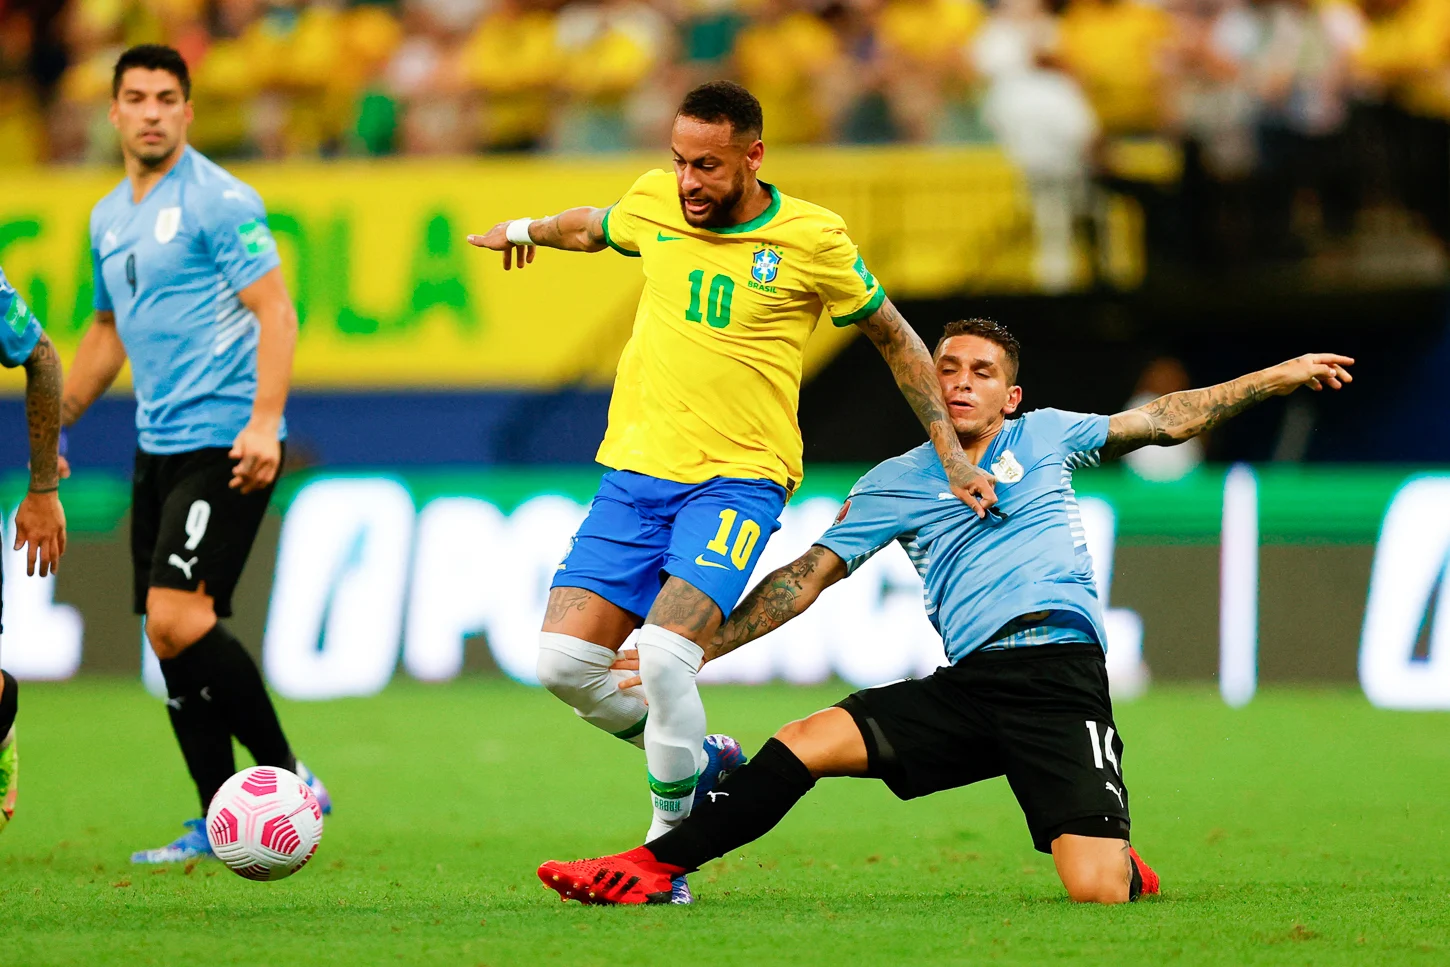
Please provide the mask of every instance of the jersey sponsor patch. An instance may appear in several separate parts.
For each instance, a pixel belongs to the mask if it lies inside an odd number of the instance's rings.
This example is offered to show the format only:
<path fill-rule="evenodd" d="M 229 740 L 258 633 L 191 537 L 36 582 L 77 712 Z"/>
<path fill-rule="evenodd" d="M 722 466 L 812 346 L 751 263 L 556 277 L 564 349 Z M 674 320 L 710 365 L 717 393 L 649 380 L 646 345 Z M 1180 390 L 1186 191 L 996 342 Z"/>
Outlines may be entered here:
<path fill-rule="evenodd" d="M 237 233 L 243 243 L 244 249 L 249 257 L 256 257 L 267 253 L 273 250 L 275 243 L 266 224 L 259 220 L 251 220 L 237 227 Z"/>
<path fill-rule="evenodd" d="M 867 268 L 862 257 L 858 255 L 853 266 L 855 272 L 869 291 L 875 288 L 877 283 L 873 276 Z"/>
<path fill-rule="evenodd" d="M 18 336 L 23 334 L 32 317 L 29 307 L 17 292 L 13 297 L 4 317 L 4 323 Z"/>
<path fill-rule="evenodd" d="M 158 212 L 154 228 L 154 236 L 156 241 L 161 244 L 167 244 L 175 237 L 179 230 L 181 223 L 181 209 L 178 205 L 161 208 Z"/>
<path fill-rule="evenodd" d="M 846 519 L 848 513 L 851 505 L 851 500 L 847 499 L 842 505 L 835 519 L 834 523 L 839 524 Z"/>

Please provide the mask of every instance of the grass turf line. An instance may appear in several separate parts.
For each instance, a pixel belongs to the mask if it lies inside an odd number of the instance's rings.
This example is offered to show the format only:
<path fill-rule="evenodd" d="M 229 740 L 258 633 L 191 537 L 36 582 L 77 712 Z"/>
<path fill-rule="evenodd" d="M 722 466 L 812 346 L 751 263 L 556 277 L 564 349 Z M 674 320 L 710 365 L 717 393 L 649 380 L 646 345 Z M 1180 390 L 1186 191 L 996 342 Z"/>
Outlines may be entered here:
<path fill-rule="evenodd" d="M 824 780 L 771 835 L 694 876 L 695 907 L 601 909 L 562 904 L 538 885 L 533 870 L 541 860 L 599 854 L 636 845 L 650 818 L 643 760 L 637 750 L 590 730 L 543 691 L 479 679 L 442 686 L 398 685 L 375 699 L 283 704 L 283 718 L 298 752 L 327 780 L 337 803 L 316 859 L 295 878 L 275 884 L 248 883 L 211 861 L 193 869 L 131 867 L 129 852 L 169 841 L 196 808 L 161 705 L 132 681 L 89 680 L 61 685 L 25 685 L 21 709 L 21 795 L 17 817 L 0 840 L 0 958 L 7 964 L 488 964 L 634 965 L 672 957 L 726 964 L 973 963 L 1032 964 L 1441 964 L 1450 960 L 1450 715 L 1380 713 L 1353 692 L 1265 690 L 1246 709 L 1229 710 L 1207 689 L 1163 688 L 1118 710 L 1139 849 L 1164 877 L 1165 898 L 1111 910 L 1068 904 L 1047 856 L 1032 852 L 1022 819 L 1002 779 L 905 804 L 868 780 Z M 733 732 L 752 751 L 779 725 L 837 700 L 846 688 L 707 688 L 712 728 Z"/>

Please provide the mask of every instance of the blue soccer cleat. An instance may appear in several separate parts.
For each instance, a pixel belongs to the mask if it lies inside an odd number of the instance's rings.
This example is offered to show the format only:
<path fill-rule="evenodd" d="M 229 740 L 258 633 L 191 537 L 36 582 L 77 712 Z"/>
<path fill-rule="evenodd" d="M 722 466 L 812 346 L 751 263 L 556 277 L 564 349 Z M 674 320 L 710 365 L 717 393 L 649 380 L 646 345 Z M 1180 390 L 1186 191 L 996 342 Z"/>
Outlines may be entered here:
<path fill-rule="evenodd" d="M 697 780 L 692 807 L 697 807 L 732 772 L 738 769 L 746 763 L 747 757 L 735 739 L 724 734 L 712 734 L 705 738 L 703 747 L 707 757 L 707 764 Z M 687 905 L 693 903 L 693 897 L 685 875 L 678 875 L 671 880 L 671 893 L 669 903 L 676 905 Z"/>
<path fill-rule="evenodd" d="M 728 735 L 713 734 L 706 736 L 703 747 L 707 757 L 707 762 L 698 779 L 694 795 L 693 807 L 698 807 L 728 776 L 732 772 L 737 770 L 747 762 L 747 757 L 737 741 Z"/>
<path fill-rule="evenodd" d="M 306 767 L 301 761 L 296 760 L 296 773 L 312 791 L 317 800 L 324 815 L 329 815 L 332 810 L 332 804 L 328 790 L 321 780 Z"/>
<path fill-rule="evenodd" d="M 204 819 L 200 818 L 185 821 L 188 832 L 173 842 L 164 847 L 132 853 L 131 862 L 139 864 L 157 864 L 183 862 L 193 859 L 208 858 L 214 855 L 207 836 Z"/>

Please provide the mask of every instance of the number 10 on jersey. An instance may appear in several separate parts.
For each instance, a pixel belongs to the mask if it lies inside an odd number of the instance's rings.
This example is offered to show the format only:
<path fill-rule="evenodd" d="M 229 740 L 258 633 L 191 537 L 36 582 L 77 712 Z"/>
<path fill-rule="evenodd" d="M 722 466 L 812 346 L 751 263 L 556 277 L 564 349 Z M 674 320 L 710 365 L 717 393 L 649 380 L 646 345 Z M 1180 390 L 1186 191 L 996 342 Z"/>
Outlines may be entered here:
<path fill-rule="evenodd" d="M 690 322 L 697 323 L 704 321 L 712 328 L 723 328 L 729 325 L 734 286 L 733 279 L 723 274 L 717 274 L 712 278 L 705 301 L 705 314 L 701 314 L 701 296 L 704 280 L 704 270 L 696 269 L 689 274 L 690 288 L 690 299 L 689 306 L 685 313 L 685 319 Z"/>
<path fill-rule="evenodd" d="M 738 516 L 737 510 L 727 508 L 719 512 L 720 525 L 714 538 L 706 544 L 706 549 L 724 556 L 728 555 L 737 570 L 744 570 L 750 561 L 752 553 L 761 534 L 761 529 L 758 523 L 748 518 L 741 521 L 738 531 L 735 526 Z M 729 539 L 734 531 L 733 547 Z"/>

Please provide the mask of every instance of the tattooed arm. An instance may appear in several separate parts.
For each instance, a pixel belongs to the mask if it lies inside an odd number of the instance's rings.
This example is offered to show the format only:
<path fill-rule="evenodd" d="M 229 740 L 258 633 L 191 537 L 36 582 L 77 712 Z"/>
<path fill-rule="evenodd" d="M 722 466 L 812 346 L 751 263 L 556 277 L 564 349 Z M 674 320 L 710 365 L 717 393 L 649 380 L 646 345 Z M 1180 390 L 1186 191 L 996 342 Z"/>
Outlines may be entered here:
<path fill-rule="evenodd" d="M 979 517 L 985 517 L 986 509 L 996 503 L 993 477 L 972 463 L 963 450 L 951 422 L 931 355 L 921 339 L 887 298 L 876 312 L 857 323 L 876 346 L 889 366 L 903 395 L 928 433 L 949 479 L 953 493 L 976 511 Z"/>
<path fill-rule="evenodd" d="M 1114 415 L 1110 419 L 1107 441 L 1102 451 L 1104 456 L 1117 456 L 1148 445 L 1175 445 L 1197 436 L 1272 396 L 1286 395 L 1305 385 L 1318 392 L 1326 386 L 1336 391 L 1353 380 L 1347 369 L 1355 361 L 1351 358 L 1333 354 L 1307 354 L 1277 365 L 1212 387 L 1169 394 L 1135 409 Z"/>
<path fill-rule="evenodd" d="M 467 241 L 474 246 L 502 252 L 504 257 L 504 267 L 507 271 L 515 258 L 520 269 L 533 261 L 536 245 L 568 251 L 595 252 L 603 250 L 607 245 L 603 219 L 608 209 L 580 206 L 546 218 L 533 220 L 529 227 L 529 235 L 534 245 L 517 245 L 509 241 L 506 235 L 509 222 L 498 223 L 484 235 L 469 235 Z"/>
<path fill-rule="evenodd" d="M 714 660 L 777 628 L 806 610 L 826 588 L 847 576 L 846 563 L 834 552 L 820 545 L 814 545 L 795 561 L 774 571 L 753 588 L 736 607 L 705 649 L 705 661 Z"/>
<path fill-rule="evenodd" d="M 29 432 L 30 456 L 30 482 L 28 492 L 15 513 L 16 549 L 27 545 L 27 574 L 35 575 L 38 563 L 42 578 L 55 571 L 66 544 L 65 519 L 58 495 L 60 477 L 58 447 L 61 414 L 62 366 L 54 346 L 46 336 L 42 335 L 24 366 L 26 371 L 26 413 Z"/>

